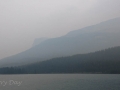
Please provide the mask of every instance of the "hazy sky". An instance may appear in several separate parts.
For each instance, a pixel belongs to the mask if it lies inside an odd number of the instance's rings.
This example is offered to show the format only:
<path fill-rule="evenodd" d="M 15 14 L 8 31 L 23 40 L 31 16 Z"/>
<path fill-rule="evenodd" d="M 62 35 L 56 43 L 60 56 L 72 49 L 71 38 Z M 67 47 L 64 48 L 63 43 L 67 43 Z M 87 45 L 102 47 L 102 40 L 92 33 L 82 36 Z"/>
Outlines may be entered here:
<path fill-rule="evenodd" d="M 2 58 L 18 53 L 27 49 L 30 48 L 35 38 L 46 37 L 58 37 L 64 35 L 68 32 L 74 30 L 79 29 L 86 26 L 95 24 L 112 18 L 119 17 L 120 17 L 120 0 L 0 0 L 0 58 Z"/>

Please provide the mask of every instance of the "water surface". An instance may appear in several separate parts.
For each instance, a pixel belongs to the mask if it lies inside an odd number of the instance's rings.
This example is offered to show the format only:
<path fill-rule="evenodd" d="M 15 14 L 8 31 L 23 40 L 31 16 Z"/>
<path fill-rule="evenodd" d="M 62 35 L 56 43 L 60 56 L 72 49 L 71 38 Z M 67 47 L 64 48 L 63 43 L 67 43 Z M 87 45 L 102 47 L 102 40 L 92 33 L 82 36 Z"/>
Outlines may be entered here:
<path fill-rule="evenodd" d="M 0 75 L 0 90 L 120 90 L 120 75 L 118 74 L 39 74 L 33 75 L 30 74 L 26 75 Z"/>

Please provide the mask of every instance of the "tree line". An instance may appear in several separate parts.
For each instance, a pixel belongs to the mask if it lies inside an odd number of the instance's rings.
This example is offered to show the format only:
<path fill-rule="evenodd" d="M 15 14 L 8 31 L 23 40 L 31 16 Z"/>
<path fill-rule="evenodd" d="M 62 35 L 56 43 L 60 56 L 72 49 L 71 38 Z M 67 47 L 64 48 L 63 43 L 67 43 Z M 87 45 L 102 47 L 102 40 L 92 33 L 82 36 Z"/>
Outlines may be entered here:
<path fill-rule="evenodd" d="M 17 67 L 6 67 L 0 68 L 0 74 L 38 74 L 45 73 L 43 74 L 52 73 L 103 73 L 120 74 L 120 46 L 116 47 L 115 47 L 99 51 L 86 54 L 81 54 L 65 57 L 55 58 L 48 60 L 40 62 L 35 63 L 30 65 L 21 66 Z"/>

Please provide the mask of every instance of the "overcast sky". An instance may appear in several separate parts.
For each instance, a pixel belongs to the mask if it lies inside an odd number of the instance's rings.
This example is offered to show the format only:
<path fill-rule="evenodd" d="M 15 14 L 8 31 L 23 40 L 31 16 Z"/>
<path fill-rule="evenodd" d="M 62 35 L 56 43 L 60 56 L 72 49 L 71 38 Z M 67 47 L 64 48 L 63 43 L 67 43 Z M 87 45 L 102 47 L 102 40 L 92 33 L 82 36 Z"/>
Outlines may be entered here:
<path fill-rule="evenodd" d="M 119 17 L 120 17 L 120 0 L 0 0 L 0 59 L 23 51 L 31 47 L 32 43 L 35 38 L 48 37 L 58 37 L 64 35 L 70 31 L 82 28 L 83 27 L 95 24 L 112 18 Z"/>

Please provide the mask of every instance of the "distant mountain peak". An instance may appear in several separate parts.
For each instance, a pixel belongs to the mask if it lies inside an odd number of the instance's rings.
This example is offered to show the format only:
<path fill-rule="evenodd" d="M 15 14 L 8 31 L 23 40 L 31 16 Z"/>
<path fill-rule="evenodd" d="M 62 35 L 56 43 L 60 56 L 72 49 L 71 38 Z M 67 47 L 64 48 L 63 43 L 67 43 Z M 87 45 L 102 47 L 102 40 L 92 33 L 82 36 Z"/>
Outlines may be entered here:
<path fill-rule="evenodd" d="M 41 38 L 36 38 L 34 41 L 32 46 L 34 47 L 35 46 L 48 39 L 50 38 L 43 37 Z"/>

